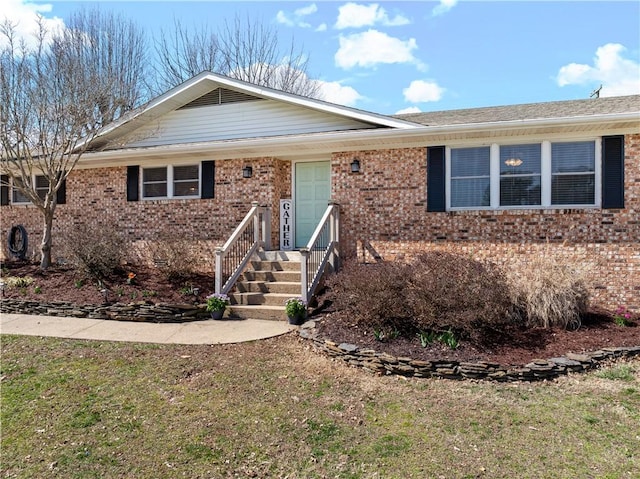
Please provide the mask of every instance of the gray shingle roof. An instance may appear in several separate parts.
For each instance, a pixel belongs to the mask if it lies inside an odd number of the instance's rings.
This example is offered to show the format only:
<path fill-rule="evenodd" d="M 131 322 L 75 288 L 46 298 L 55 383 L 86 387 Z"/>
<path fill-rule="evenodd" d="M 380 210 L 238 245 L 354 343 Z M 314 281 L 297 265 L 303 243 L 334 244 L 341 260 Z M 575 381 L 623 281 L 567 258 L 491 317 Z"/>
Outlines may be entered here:
<path fill-rule="evenodd" d="M 436 126 L 496 122 L 520 120 L 566 118 L 609 114 L 637 112 L 640 119 L 640 95 L 633 95 L 629 96 L 611 97 L 593 99 L 547 102 L 503 106 L 428 112 L 394 115 L 396 118 L 421 124 L 427 126 Z"/>

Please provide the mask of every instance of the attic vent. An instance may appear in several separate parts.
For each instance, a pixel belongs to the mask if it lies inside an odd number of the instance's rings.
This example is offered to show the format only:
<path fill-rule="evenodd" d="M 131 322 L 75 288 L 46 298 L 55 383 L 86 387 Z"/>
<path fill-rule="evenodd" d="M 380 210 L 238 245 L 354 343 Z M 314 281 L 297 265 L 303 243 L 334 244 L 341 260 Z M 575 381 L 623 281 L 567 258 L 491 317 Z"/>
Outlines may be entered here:
<path fill-rule="evenodd" d="M 222 88 L 218 88 L 181 107 L 180 109 L 185 109 L 206 106 L 249 101 L 261 100 L 261 98 L 240 92 Z"/>

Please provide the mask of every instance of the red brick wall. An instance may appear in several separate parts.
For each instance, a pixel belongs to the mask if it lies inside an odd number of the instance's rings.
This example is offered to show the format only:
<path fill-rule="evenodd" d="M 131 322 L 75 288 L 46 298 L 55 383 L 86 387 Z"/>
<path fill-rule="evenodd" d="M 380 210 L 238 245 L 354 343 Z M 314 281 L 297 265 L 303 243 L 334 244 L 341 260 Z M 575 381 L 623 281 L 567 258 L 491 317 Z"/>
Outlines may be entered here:
<path fill-rule="evenodd" d="M 593 273 L 593 294 L 597 303 L 613 308 L 620 304 L 640 310 L 640 134 L 625 138 L 625 210 L 588 209 L 479 211 L 436 213 L 426 212 L 426 148 L 337 153 L 332 156 L 332 198 L 341 205 L 341 248 L 344 255 L 363 257 L 363 245 L 368 244 L 385 259 L 407 258 L 421 250 L 436 248 L 462 252 L 503 262 L 523 261 L 542 252 L 576 264 L 589 266 Z M 72 172 L 67 183 L 67 204 L 58 206 L 54 228 L 54 259 L 60 249 L 57 241 L 77 223 L 114 224 L 134 247 L 143 248 L 146 242 L 169 237 L 184 238 L 199 245 L 204 269 L 211 269 L 213 248 L 222 244 L 248 211 L 252 200 L 272 207 L 272 243 L 277 249 L 279 199 L 291 197 L 291 163 L 273 157 L 216 161 L 215 199 L 173 200 L 126 202 L 126 167 L 79 170 Z M 32 206 L 3 206 L 0 210 L 2 240 L 5 245 L 9 227 L 20 222 L 29 232 L 31 250 L 37 252 L 42 230 L 40 213 Z M 350 174 L 350 163 L 355 155 L 361 160 L 361 174 Z M 245 164 L 253 166 L 253 178 L 242 179 L 242 168 Z"/>
<path fill-rule="evenodd" d="M 74 170 L 68 178 L 66 204 L 57 206 L 54 225 L 52 250 L 54 259 L 61 254 L 60 240 L 77 224 L 96 225 L 112 225 L 120 231 L 134 248 L 145 248 L 146 242 L 161 239 L 183 239 L 198 244 L 199 253 L 205 263 L 202 269 L 211 269 L 214 248 L 221 245 L 250 209 L 252 200 L 275 208 L 272 227 L 277 248 L 277 214 L 280 198 L 290 196 L 290 163 L 270 158 L 254 158 L 249 160 L 229 160 L 216 162 L 214 199 L 193 199 L 126 201 L 126 167 L 83 169 Z M 26 227 L 29 237 L 29 254 L 37 257 L 42 233 L 41 214 L 34 206 L 20 206 L 2 206 L 1 211 L 1 235 L 5 240 L 12 225 L 21 224 Z M 253 165 L 253 177 L 248 179 L 242 179 L 242 168 L 246 165 Z M 2 247 L 2 254 L 6 256 L 6 250 Z"/>
<path fill-rule="evenodd" d="M 596 303 L 612 308 L 622 304 L 640 310 L 640 134 L 625 137 L 625 210 L 588 209 L 472 211 L 435 213 L 426 211 L 426 148 L 379 151 L 366 151 L 334 154 L 332 160 L 333 187 L 332 196 L 341 206 L 341 249 L 344 254 L 370 260 L 371 256 L 363 246 L 368 245 L 385 259 L 409 258 L 417 252 L 429 249 L 444 249 L 491 259 L 497 262 L 525 261 L 531 255 L 547 254 L 589 269 L 593 278 L 592 294 Z M 354 156 L 360 158 L 361 174 L 351 174 L 349 165 Z"/>

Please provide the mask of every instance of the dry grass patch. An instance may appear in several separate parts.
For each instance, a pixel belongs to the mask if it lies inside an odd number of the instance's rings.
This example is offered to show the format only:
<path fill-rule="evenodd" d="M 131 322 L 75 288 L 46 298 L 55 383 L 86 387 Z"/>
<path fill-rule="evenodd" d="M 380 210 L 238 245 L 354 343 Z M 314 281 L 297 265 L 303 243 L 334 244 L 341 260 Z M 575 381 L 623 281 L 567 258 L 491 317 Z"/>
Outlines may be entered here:
<path fill-rule="evenodd" d="M 132 344 L 2 336 L 2 478 L 80 477 L 193 478 L 258 477 L 291 478 L 396 478 L 631 477 L 640 468 L 639 437 L 628 432 L 637 429 L 640 382 L 636 375 L 632 381 L 607 380 L 592 374 L 568 377 L 552 383 L 515 385 L 376 377 L 320 356 L 293 335 L 240 345 L 194 346 Z"/>

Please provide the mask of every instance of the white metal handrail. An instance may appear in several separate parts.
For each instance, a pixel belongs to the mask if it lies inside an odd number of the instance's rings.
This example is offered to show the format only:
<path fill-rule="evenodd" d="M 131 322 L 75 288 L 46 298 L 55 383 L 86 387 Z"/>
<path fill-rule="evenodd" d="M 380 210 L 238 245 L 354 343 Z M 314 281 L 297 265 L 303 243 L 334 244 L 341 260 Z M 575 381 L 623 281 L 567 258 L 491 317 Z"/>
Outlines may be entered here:
<path fill-rule="evenodd" d="M 300 250 L 301 256 L 301 297 L 306 303 L 312 297 L 328 264 L 335 272 L 339 267 L 339 205 L 334 202 L 329 202 L 327 209 L 306 246 Z"/>
<path fill-rule="evenodd" d="M 271 229 L 270 207 L 259 206 L 258 202 L 252 202 L 252 207 L 240 224 L 231 235 L 222 248 L 216 248 L 215 277 L 215 292 L 226 294 L 233 286 L 243 271 L 252 255 L 259 248 L 270 249 Z"/>

